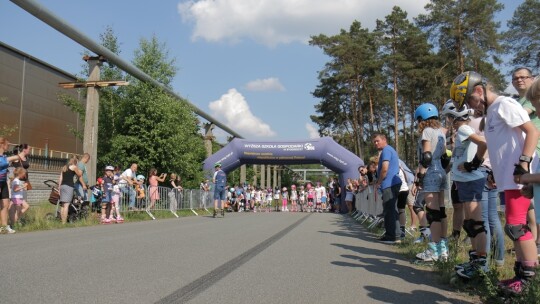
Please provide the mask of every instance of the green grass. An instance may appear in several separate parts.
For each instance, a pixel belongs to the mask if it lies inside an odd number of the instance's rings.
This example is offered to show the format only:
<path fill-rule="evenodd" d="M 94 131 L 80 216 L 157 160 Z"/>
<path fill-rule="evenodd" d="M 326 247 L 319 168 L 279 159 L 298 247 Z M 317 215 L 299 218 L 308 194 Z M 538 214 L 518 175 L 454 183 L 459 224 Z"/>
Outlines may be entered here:
<path fill-rule="evenodd" d="M 62 224 L 60 220 L 55 218 L 54 217 L 56 206 L 46 202 L 44 202 L 38 205 L 32 205 L 24 216 L 22 222 L 13 226 L 17 233 L 24 232 L 30 232 L 34 231 L 58 229 L 70 227 L 80 227 L 91 226 L 100 224 L 100 213 L 90 212 L 87 218 L 70 223 Z M 125 223 L 152 220 L 146 212 L 142 211 L 132 211 L 128 212 L 121 212 L 125 220 Z M 171 218 L 176 218 L 170 211 L 159 210 L 151 212 L 155 216 L 156 220 Z M 175 213 L 180 217 L 194 216 L 195 214 L 190 210 L 179 210 Z M 195 210 L 200 215 L 208 214 L 205 210 Z M 48 219 L 48 214 L 52 215 L 53 219 Z"/>

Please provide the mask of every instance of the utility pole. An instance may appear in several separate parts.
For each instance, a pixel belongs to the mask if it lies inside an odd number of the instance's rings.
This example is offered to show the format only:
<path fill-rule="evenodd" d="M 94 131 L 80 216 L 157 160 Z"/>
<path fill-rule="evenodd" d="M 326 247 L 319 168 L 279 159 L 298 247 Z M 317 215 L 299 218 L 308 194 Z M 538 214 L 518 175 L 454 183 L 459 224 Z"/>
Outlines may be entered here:
<path fill-rule="evenodd" d="M 84 56 L 83 58 L 89 65 L 89 77 L 87 82 L 75 82 L 59 83 L 60 87 L 68 89 L 75 88 L 87 88 L 87 95 L 83 144 L 83 153 L 89 153 L 91 157 L 86 166 L 88 178 L 90 183 L 94 183 L 96 181 L 97 169 L 96 171 L 97 157 L 98 131 L 99 103 L 99 88 L 101 87 L 129 85 L 129 83 L 125 81 L 100 81 L 100 68 L 106 60 L 103 56 Z"/>
<path fill-rule="evenodd" d="M 89 182 L 94 183 L 96 180 L 97 150 L 98 136 L 99 98 L 99 90 L 95 87 L 88 87 L 87 92 L 87 98 L 84 133 L 83 146 L 83 152 L 89 153 L 91 157 L 87 164 L 87 173 Z M 86 56 L 82 58 L 89 63 L 89 76 L 88 81 L 100 81 L 100 68 L 104 59 L 100 60 L 100 57 L 92 57 Z"/>

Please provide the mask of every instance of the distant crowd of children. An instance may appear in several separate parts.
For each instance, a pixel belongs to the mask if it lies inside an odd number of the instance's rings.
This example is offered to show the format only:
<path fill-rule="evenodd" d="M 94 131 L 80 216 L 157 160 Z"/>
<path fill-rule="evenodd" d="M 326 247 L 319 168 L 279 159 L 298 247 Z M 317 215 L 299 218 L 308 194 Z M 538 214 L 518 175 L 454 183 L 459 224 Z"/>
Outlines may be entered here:
<path fill-rule="evenodd" d="M 339 195 L 335 195 L 334 189 L 339 187 L 335 181 L 331 181 L 328 188 L 317 182 L 315 186 L 310 182 L 298 186 L 294 184 L 289 187 L 262 188 L 257 186 L 246 185 L 242 187 L 238 185 L 228 188 L 227 201 L 226 207 L 229 211 L 246 212 L 244 211 L 263 212 L 279 211 L 286 212 L 317 212 L 319 213 L 332 211 L 339 212 Z"/>

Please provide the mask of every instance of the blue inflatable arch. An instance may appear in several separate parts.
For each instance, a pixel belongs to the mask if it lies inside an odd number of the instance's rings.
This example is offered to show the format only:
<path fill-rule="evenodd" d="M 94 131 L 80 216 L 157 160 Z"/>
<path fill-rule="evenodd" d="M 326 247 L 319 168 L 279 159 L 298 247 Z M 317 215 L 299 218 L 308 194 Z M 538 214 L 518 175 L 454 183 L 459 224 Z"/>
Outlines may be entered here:
<path fill-rule="evenodd" d="M 214 170 L 214 164 L 218 162 L 222 163 L 222 170 L 227 173 L 244 164 L 266 164 L 275 165 L 308 164 L 319 163 L 338 174 L 340 184 L 344 187 L 347 178 L 355 179 L 358 178 L 358 167 L 364 165 L 364 162 L 357 156 L 337 143 L 331 137 L 323 137 L 318 139 L 303 141 L 271 142 L 263 141 L 259 142 L 240 139 L 234 139 L 227 145 L 204 161 L 203 168 L 210 176 Z"/>

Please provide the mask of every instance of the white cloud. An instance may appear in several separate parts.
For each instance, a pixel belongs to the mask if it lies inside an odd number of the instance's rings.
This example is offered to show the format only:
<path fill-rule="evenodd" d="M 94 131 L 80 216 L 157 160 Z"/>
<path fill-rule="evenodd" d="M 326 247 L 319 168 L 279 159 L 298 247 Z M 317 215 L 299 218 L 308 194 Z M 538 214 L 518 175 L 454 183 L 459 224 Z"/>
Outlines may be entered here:
<path fill-rule="evenodd" d="M 262 79 L 258 79 L 251 81 L 246 84 L 246 89 L 250 91 L 285 91 L 285 88 L 281 83 L 279 79 L 274 77 L 269 77 L 271 78 Z"/>
<path fill-rule="evenodd" d="M 376 19 L 384 20 L 384 17 L 390 14 L 393 6 L 400 6 L 411 17 L 415 16 L 424 11 L 424 7 L 428 0 L 405 1 L 399 0 L 374 1 L 370 0 L 267 0 L 184 0 L 178 4 L 178 11 L 183 21 L 194 24 L 193 39 L 202 39 L 214 42 L 219 41 L 236 42 L 245 38 L 252 39 L 260 43 L 270 46 L 297 41 L 306 43 L 311 35 L 324 34 L 331 35 L 339 33 L 339 29 L 348 29 L 354 19 L 361 21 L 363 27 L 374 28 Z"/>
<path fill-rule="evenodd" d="M 313 125 L 309 123 L 307 123 L 306 122 L 305 127 L 308 132 L 308 135 L 310 139 L 313 139 L 320 138 L 319 132 L 318 132 L 317 128 Z"/>
<path fill-rule="evenodd" d="M 226 94 L 222 95 L 220 99 L 212 102 L 209 105 L 212 115 L 218 119 L 224 119 L 225 124 L 240 134 L 246 137 L 272 137 L 277 134 L 265 123 L 259 118 L 252 113 L 243 95 L 233 88 L 229 90 Z"/>

